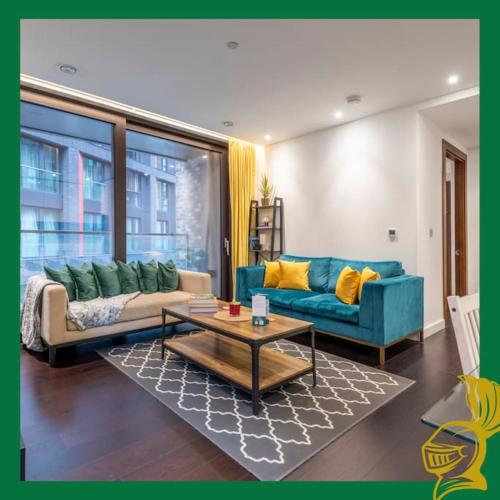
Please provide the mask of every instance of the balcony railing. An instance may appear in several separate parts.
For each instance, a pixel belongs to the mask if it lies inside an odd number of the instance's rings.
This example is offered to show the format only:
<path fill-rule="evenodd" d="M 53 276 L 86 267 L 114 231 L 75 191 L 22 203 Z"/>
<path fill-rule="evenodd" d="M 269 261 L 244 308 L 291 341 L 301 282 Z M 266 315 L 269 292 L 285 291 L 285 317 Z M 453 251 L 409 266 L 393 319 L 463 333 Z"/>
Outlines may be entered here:
<path fill-rule="evenodd" d="M 113 259 L 113 235 L 111 231 L 82 231 L 60 230 L 21 230 L 21 297 L 24 293 L 25 285 L 30 277 L 44 272 L 44 266 L 59 268 L 66 264 L 80 266 L 85 262 L 108 263 Z M 127 233 L 128 261 L 138 260 L 147 261 L 152 259 L 165 262 L 171 258 L 180 269 L 190 269 L 189 235 L 181 233 Z"/>

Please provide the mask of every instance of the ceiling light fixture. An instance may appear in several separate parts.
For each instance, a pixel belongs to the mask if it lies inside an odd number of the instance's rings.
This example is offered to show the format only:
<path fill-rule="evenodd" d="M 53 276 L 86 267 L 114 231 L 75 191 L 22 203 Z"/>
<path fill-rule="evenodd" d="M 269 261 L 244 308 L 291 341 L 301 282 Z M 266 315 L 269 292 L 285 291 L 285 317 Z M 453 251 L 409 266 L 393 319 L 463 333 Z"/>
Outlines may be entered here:
<path fill-rule="evenodd" d="M 362 100 L 361 95 L 357 94 L 353 94 L 346 97 L 346 102 L 351 105 L 356 105 L 360 104 Z"/>
<path fill-rule="evenodd" d="M 449 76 L 447 80 L 448 82 L 448 84 L 453 85 L 459 82 L 459 76 L 457 74 L 453 74 Z"/>
<path fill-rule="evenodd" d="M 67 64 L 59 64 L 58 67 L 60 71 L 64 73 L 69 75 L 73 75 L 77 73 L 77 68 L 71 65 Z"/>
<path fill-rule="evenodd" d="M 272 136 L 269 134 L 265 134 L 264 137 L 265 140 L 268 141 L 272 139 Z"/>
<path fill-rule="evenodd" d="M 208 159 L 208 154 L 207 156 L 206 154 L 202 156 L 202 159 Z"/>
<path fill-rule="evenodd" d="M 230 127 L 234 126 L 234 123 L 235 122 L 227 120 L 229 121 L 223 121 L 222 124 L 226 127 Z"/>
<path fill-rule="evenodd" d="M 239 47 L 239 43 L 235 41 L 228 41 L 226 44 L 227 48 L 231 50 L 234 50 L 238 48 Z"/>
<path fill-rule="evenodd" d="M 334 114 L 335 118 L 339 119 L 343 117 L 343 112 L 341 110 L 337 110 Z"/>

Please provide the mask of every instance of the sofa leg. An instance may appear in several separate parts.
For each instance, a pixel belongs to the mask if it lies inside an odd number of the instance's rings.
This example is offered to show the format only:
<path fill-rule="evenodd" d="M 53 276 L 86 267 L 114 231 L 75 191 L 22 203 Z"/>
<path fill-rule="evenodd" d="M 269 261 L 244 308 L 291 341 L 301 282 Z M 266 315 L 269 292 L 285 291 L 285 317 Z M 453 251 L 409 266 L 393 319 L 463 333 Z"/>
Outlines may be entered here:
<path fill-rule="evenodd" d="M 422 328 L 419 332 L 419 341 L 420 343 L 424 343 L 424 331 Z"/>
<path fill-rule="evenodd" d="M 385 366 L 385 347 L 379 347 L 379 365 L 383 366 L 384 364 Z"/>
<path fill-rule="evenodd" d="M 56 353 L 57 348 L 54 346 L 49 346 L 49 366 L 51 367 L 55 367 Z"/>

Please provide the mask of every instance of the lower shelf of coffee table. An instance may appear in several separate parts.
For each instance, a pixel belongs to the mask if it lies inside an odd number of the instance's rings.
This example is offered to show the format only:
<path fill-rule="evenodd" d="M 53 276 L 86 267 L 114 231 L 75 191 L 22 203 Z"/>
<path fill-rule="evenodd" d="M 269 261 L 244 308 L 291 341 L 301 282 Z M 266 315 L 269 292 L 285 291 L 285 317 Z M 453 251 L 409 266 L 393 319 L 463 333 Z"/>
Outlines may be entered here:
<path fill-rule="evenodd" d="M 252 367 L 251 348 L 246 344 L 212 332 L 207 331 L 173 339 L 163 340 L 166 348 L 193 363 L 249 391 L 252 389 Z M 261 346 L 259 357 L 259 390 L 262 392 L 283 382 L 297 378 L 311 371 L 313 366 L 304 360 L 285 354 L 266 346 Z"/>

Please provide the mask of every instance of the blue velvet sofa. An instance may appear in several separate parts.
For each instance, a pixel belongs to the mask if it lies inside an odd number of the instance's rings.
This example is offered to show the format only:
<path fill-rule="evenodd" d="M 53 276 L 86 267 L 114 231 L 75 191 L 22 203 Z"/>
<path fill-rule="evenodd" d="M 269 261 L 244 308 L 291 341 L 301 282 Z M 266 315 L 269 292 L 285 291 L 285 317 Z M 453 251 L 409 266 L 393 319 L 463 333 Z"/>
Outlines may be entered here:
<path fill-rule="evenodd" d="M 385 261 L 375 262 L 348 260 L 332 257 L 321 258 L 281 255 L 279 259 L 299 262 L 310 261 L 309 280 L 311 291 L 306 291 L 270 288 L 263 288 L 265 266 L 255 266 L 238 267 L 236 275 L 236 297 L 243 305 L 251 307 L 251 297 L 256 294 L 266 294 L 269 299 L 271 312 L 312 322 L 318 331 L 379 348 L 379 361 L 382 366 L 385 362 L 385 348 L 415 333 L 419 333 L 419 341 L 423 342 L 423 277 L 406 275 L 400 261 Z M 366 266 L 380 273 L 382 279 L 365 283 L 360 304 L 348 305 L 338 300 L 334 293 L 337 280 L 341 270 L 347 265 L 360 271 Z"/>

